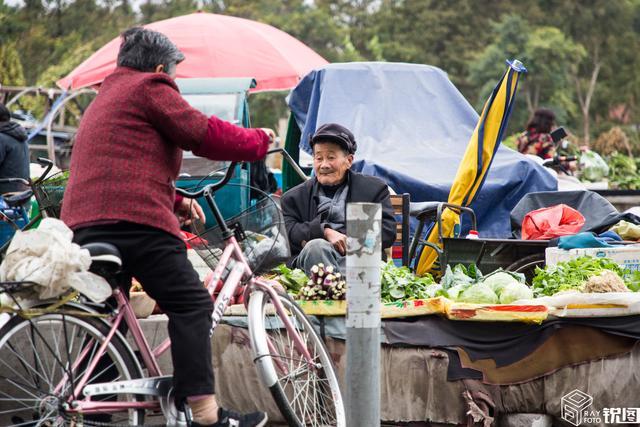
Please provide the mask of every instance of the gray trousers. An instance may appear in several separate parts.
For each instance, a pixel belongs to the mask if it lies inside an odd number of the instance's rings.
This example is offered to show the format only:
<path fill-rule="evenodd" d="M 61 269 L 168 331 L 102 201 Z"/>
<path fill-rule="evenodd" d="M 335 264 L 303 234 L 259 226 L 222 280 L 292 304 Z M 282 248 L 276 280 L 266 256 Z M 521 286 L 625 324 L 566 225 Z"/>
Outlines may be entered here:
<path fill-rule="evenodd" d="M 326 266 L 331 265 L 335 267 L 339 272 L 344 273 L 346 264 L 346 257 L 340 254 L 327 240 L 321 239 L 314 239 L 307 242 L 298 256 L 295 260 L 294 267 L 302 269 L 309 277 L 312 266 L 322 262 Z"/>

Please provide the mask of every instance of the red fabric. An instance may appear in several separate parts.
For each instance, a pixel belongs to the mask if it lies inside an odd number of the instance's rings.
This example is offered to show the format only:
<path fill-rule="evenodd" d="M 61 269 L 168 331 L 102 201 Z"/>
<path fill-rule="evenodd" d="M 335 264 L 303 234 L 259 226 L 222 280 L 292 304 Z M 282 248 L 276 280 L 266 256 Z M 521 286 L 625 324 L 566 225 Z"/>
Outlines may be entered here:
<path fill-rule="evenodd" d="M 205 143 L 201 144 L 199 148 L 193 150 L 193 154 L 215 160 L 248 161 L 256 161 L 265 157 L 269 146 L 269 136 L 261 130 L 257 129 L 248 130 L 212 116 L 209 118 L 207 126 L 207 136 Z M 254 132 L 254 135 L 247 141 L 247 132 Z"/>
<path fill-rule="evenodd" d="M 313 69 L 329 64 L 326 60 L 304 44 L 288 34 L 267 24 L 230 16 L 205 13 L 195 13 L 149 24 L 144 27 L 163 33 L 169 37 L 184 54 L 186 58 L 177 68 L 177 77 L 182 78 L 207 77 L 254 77 L 258 83 L 254 91 L 269 90 L 285 90 L 294 87 L 303 76 Z M 121 41 L 119 36 L 104 46 L 57 83 L 62 89 L 75 89 L 83 87 L 99 85 L 116 66 L 116 60 Z"/>
<path fill-rule="evenodd" d="M 119 68 L 106 78 L 98 95 L 84 114 L 77 133 L 71 160 L 70 175 L 61 217 L 72 229 L 103 221 L 124 221 L 153 226 L 180 237 L 180 226 L 174 214 L 175 184 L 180 168 L 183 149 L 201 152 L 216 160 L 243 158 L 254 160 L 267 149 L 269 137 L 259 129 L 243 129 L 213 117 L 209 118 L 193 108 L 181 97 L 172 78 L 160 73 L 145 73 L 126 68 Z"/>
<path fill-rule="evenodd" d="M 522 238 L 525 240 L 546 240 L 561 236 L 577 234 L 585 223 L 585 219 L 581 213 L 574 209 L 564 204 L 560 204 L 554 206 L 538 209 L 528 213 L 524 218 L 522 224 Z"/>
<path fill-rule="evenodd" d="M 175 211 L 178 209 L 184 198 L 182 195 L 176 193 L 175 195 L 174 206 L 173 210 Z"/>

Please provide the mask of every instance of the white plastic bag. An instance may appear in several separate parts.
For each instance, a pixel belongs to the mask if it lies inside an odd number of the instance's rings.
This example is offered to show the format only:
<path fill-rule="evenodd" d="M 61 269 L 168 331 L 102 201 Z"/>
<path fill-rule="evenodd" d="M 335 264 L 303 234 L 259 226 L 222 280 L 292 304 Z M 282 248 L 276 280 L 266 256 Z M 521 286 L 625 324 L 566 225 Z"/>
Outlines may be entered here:
<path fill-rule="evenodd" d="M 76 244 L 72 243 L 73 233 L 61 220 L 50 218 L 44 218 L 37 229 L 25 231 L 17 231 L 9 247 L 5 258 L 0 267 L 0 281 L 30 281 L 38 283 L 37 292 L 38 298 L 43 299 L 55 298 L 70 288 L 74 288 L 95 302 L 102 302 L 111 295 L 111 288 L 104 278 L 88 272 L 91 262 L 90 253 Z"/>
<path fill-rule="evenodd" d="M 593 151 L 586 151 L 580 155 L 579 161 L 580 173 L 581 179 L 593 182 L 603 181 L 609 175 L 609 167 L 605 160 L 600 155 Z"/>

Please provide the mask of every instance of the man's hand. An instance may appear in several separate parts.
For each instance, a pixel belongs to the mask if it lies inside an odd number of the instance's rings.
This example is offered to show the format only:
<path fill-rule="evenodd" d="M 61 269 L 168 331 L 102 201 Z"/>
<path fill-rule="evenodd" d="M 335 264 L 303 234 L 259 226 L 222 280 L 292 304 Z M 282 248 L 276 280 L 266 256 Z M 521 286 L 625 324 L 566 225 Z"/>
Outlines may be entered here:
<path fill-rule="evenodd" d="M 324 228 L 324 235 L 326 240 L 330 242 L 335 249 L 343 256 L 346 254 L 346 244 L 347 236 L 343 234 L 328 227 Z"/>
<path fill-rule="evenodd" d="M 200 220 L 203 224 L 206 220 L 203 210 L 196 200 L 184 197 L 176 210 L 176 214 L 182 226 L 187 225 L 191 225 L 195 219 Z"/>

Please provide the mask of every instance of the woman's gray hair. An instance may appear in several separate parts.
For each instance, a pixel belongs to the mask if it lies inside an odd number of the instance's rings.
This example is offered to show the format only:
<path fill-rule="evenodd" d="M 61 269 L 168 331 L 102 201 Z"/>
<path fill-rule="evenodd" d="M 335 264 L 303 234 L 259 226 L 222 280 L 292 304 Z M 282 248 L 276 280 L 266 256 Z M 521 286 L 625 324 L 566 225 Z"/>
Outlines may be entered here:
<path fill-rule="evenodd" d="M 164 72 L 169 73 L 172 67 L 186 59 L 183 54 L 171 41 L 168 37 L 161 33 L 139 27 L 134 27 L 127 30 L 121 34 L 122 41 L 118 55 L 117 61 L 117 65 L 136 69 L 145 72 L 153 72 L 158 65 L 164 65 Z"/>

